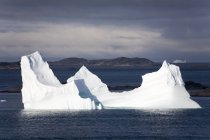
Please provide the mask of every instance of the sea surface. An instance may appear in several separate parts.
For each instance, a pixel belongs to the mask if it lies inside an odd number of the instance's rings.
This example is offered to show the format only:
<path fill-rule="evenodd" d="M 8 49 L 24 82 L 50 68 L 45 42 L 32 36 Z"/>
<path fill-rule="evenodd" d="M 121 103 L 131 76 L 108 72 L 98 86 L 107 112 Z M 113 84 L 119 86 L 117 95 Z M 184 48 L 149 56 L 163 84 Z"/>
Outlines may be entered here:
<path fill-rule="evenodd" d="M 202 109 L 185 109 L 151 110 L 105 110 L 83 111 L 53 110 L 55 111 L 45 110 L 24 110 L 21 98 L 21 93 L 0 93 L 0 139 L 13 140 L 18 139 L 22 140 L 29 139 L 36 139 L 45 140 L 52 139 L 56 140 L 87 139 L 93 140 L 96 139 L 124 139 L 153 140 L 151 139 L 160 140 L 177 140 L 186 140 L 190 139 L 195 140 L 210 140 L 210 97 L 194 97 L 192 99 L 198 102 L 202 107 Z M 93 69 L 91 71 L 99 76 L 102 80 L 104 82 L 109 85 L 140 85 L 141 81 L 141 75 L 155 70 L 124 69 L 118 70 L 120 69 Z M 0 84 L 1 88 L 16 86 L 21 84 L 21 80 L 20 71 L 14 70 L 0 70 Z M 210 81 L 210 71 L 204 70 L 185 70 L 181 72 L 185 81 L 189 80 L 209 85 Z M 53 69 L 57 77 L 63 82 L 64 82 L 79 69 Z"/>
<path fill-rule="evenodd" d="M 125 69 L 90 69 L 90 71 L 97 75 L 103 82 L 110 86 L 140 86 L 142 81 L 142 75 L 152 72 L 156 71 L 158 69 L 129 69 L 123 68 Z M 13 87 L 21 86 L 22 84 L 21 78 L 21 74 L 20 70 L 0 70 L 0 90 L 2 90 Z M 210 86 L 210 69 L 198 70 L 191 70 L 187 69 L 185 70 L 181 70 L 184 81 L 192 81 L 206 85 Z M 57 68 L 53 69 L 53 71 L 58 78 L 62 83 L 66 83 L 67 79 L 75 74 L 79 69 L 65 68 Z"/>
<path fill-rule="evenodd" d="M 7 100 L 4 102 L 0 102 L 0 139 L 13 140 L 18 139 L 22 140 L 29 139 L 38 139 L 42 140 L 49 139 L 57 140 L 86 139 L 94 140 L 103 139 L 125 139 L 156 140 L 177 140 L 189 140 L 187 139 L 196 140 L 210 140 L 210 97 L 198 97 L 192 98 L 196 101 L 204 108 L 200 109 L 179 109 L 157 110 L 106 110 L 82 111 L 54 110 L 55 111 L 45 110 L 23 110 L 21 100 L 21 93 L 0 93 L 0 99 Z"/>

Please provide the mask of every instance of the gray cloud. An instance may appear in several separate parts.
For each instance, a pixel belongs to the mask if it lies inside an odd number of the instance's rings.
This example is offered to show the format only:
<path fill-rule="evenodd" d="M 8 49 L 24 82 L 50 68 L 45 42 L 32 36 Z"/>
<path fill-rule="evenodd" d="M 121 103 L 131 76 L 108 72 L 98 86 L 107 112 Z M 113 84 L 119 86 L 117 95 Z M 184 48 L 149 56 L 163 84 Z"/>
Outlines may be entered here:
<path fill-rule="evenodd" d="M 8 60 L 8 55 L 12 56 L 11 60 L 19 58 L 22 55 L 38 50 L 42 51 L 48 57 L 53 56 L 57 58 L 75 56 L 80 57 L 99 58 L 123 56 L 138 57 L 146 57 L 158 61 L 165 59 L 173 59 L 185 57 L 189 61 L 210 61 L 210 30 L 210 0 L 185 0 L 183 1 L 177 0 L 91 0 L 0 0 L 0 60 Z"/>

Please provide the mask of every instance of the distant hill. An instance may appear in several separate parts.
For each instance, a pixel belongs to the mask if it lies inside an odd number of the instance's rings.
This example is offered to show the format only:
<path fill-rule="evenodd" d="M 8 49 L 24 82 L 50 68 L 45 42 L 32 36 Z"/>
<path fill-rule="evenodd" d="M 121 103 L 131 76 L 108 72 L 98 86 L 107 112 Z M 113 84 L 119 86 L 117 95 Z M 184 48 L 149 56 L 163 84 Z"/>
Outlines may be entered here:
<path fill-rule="evenodd" d="M 129 68 L 134 68 L 132 67 L 138 68 L 142 68 L 140 69 L 147 68 L 154 68 L 156 69 L 160 67 L 162 63 L 154 62 L 148 59 L 144 58 L 137 58 L 139 57 L 132 58 L 122 57 L 111 59 L 102 59 L 88 60 L 88 59 L 72 57 L 73 58 L 66 58 L 58 61 L 48 62 L 50 66 L 50 67 L 55 68 L 61 67 L 74 68 L 78 68 L 84 65 L 88 67 L 97 68 L 124 68 L 122 67 Z M 175 65 L 181 66 L 179 67 L 182 69 L 205 69 L 209 70 L 210 68 L 210 64 L 208 63 L 176 63 Z M 0 62 L 0 69 L 20 69 L 20 62 Z"/>
<path fill-rule="evenodd" d="M 71 58 L 63 59 L 59 61 L 54 62 L 50 62 L 50 65 L 52 66 L 56 66 L 73 67 L 79 67 L 83 65 L 90 67 L 131 67 L 138 66 L 153 66 L 155 63 L 150 60 L 149 60 L 145 58 L 134 58 L 118 57 L 120 58 L 110 59 L 103 59 L 93 60 L 89 60 L 82 58 Z"/>
<path fill-rule="evenodd" d="M 67 67 L 71 68 L 80 67 L 84 65 L 88 67 L 108 67 L 106 68 L 115 67 L 152 67 L 155 63 L 148 59 L 144 58 L 131 58 L 121 57 L 113 59 L 103 59 L 89 60 L 82 58 L 78 58 L 75 57 L 71 58 L 66 58 L 58 61 L 50 62 L 49 63 L 50 66 L 53 67 Z M 20 62 L 0 62 L 0 69 L 19 69 L 20 67 Z"/>

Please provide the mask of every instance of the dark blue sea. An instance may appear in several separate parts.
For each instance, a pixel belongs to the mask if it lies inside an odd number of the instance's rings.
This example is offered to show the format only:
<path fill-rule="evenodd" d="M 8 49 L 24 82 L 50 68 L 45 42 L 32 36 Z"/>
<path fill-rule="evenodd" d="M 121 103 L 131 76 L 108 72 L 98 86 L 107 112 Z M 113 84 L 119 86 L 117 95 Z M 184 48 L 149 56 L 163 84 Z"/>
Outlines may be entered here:
<path fill-rule="evenodd" d="M 47 110 L 43 111 L 37 110 L 32 111 L 28 110 L 26 111 L 22 109 L 20 93 L 0 93 L 0 98 L 8 100 L 7 102 L 1 103 L 0 116 L 0 139 L 13 140 L 18 139 L 22 140 L 29 139 L 38 139 L 42 140 L 49 139 L 59 140 L 84 139 L 96 140 L 101 139 L 125 139 L 156 140 L 189 140 L 210 140 L 210 97 L 200 97 L 192 98 L 196 101 L 204 108 L 200 109 L 193 109 L 159 110 L 105 110 L 83 111 L 75 111 L 59 110 L 51 111 Z"/>
<path fill-rule="evenodd" d="M 193 97 L 193 99 L 199 103 L 203 108 L 201 109 L 192 109 L 160 110 L 105 110 L 83 111 L 75 111 L 59 110 L 51 111 L 47 110 L 43 111 L 37 110 L 29 111 L 31 110 L 23 110 L 23 106 L 21 102 L 21 93 L 0 93 L 0 139 L 13 140 L 18 139 L 22 140 L 29 139 L 35 139 L 46 140 L 51 139 L 58 140 L 85 139 L 95 140 L 102 139 L 121 139 L 128 140 L 126 139 L 149 140 L 189 140 L 210 140 L 210 97 Z M 117 69 L 96 69 L 91 71 L 99 76 L 102 80 L 104 82 L 109 85 L 140 85 L 141 81 L 141 75 L 155 70 L 151 70 L 125 69 L 121 70 Z M 16 70 L 0 70 L 0 85 L 1 89 L 13 86 L 21 85 L 21 79 L 20 72 Z M 181 72 L 185 81 L 189 80 L 209 85 L 210 81 L 210 71 L 204 70 L 186 70 Z M 54 69 L 56 76 L 63 82 L 77 71 L 77 69 Z"/>
<path fill-rule="evenodd" d="M 140 86 L 142 81 L 142 80 L 141 76 L 147 73 L 153 72 L 157 70 L 158 69 L 91 69 L 89 70 L 98 76 L 98 77 L 102 79 L 102 81 L 108 85 L 113 86 L 123 86 L 127 85 L 134 86 Z M 10 87 L 12 87 L 21 86 L 22 82 L 21 81 L 21 77 L 20 70 L 0 70 L 0 90 Z M 206 85 L 210 86 L 210 69 L 198 70 L 186 69 L 188 70 L 182 70 L 182 76 L 185 82 L 186 81 L 192 81 Z M 79 69 L 61 68 L 55 68 L 53 70 L 55 74 L 62 83 L 65 83 L 69 77 L 73 76 Z"/>

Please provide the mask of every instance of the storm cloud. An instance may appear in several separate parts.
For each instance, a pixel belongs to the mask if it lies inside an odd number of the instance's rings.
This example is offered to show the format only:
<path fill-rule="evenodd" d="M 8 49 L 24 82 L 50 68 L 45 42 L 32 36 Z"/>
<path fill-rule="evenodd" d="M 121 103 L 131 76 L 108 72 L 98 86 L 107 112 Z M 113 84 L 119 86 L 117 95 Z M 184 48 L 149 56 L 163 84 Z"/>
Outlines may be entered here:
<path fill-rule="evenodd" d="M 133 57 L 145 57 L 155 61 L 161 61 L 166 59 L 170 61 L 177 59 L 185 59 L 188 61 L 201 61 L 210 62 L 210 0 L 187 0 L 183 1 L 177 0 L 91 0 L 0 0 L 0 61 L 13 61 L 19 59 L 21 55 L 27 54 L 37 50 L 46 56 L 47 59 L 59 59 L 67 57 L 82 57 L 91 59 L 100 58 L 110 58 L 122 56 Z"/>

